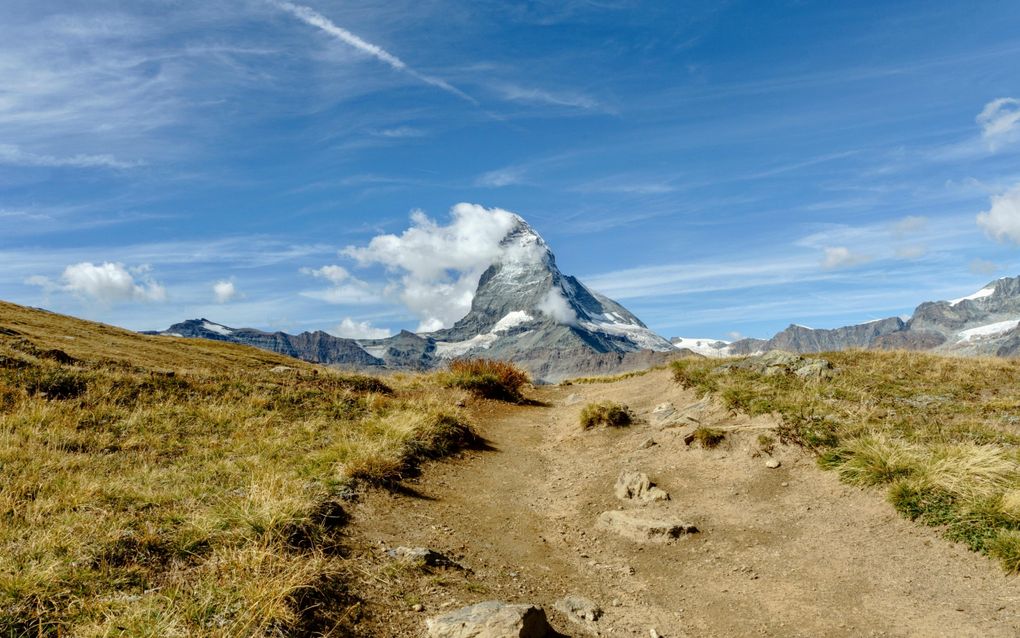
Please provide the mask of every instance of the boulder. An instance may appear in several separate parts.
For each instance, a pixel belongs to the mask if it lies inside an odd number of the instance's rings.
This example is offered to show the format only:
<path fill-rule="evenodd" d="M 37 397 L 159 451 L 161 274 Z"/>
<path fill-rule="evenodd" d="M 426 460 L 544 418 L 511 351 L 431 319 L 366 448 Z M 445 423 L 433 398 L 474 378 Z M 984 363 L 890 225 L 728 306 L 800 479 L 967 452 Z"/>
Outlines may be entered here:
<path fill-rule="evenodd" d="M 675 406 L 668 401 L 657 406 L 651 413 L 653 422 L 658 425 L 663 424 L 671 420 L 671 418 L 677 412 Z"/>
<path fill-rule="evenodd" d="M 599 528 L 611 531 L 631 540 L 639 542 L 666 543 L 680 538 L 689 534 L 697 533 L 698 529 L 694 525 L 634 510 L 610 510 L 599 515 L 597 524 Z"/>
<path fill-rule="evenodd" d="M 638 472 L 625 470 L 618 478 L 614 490 L 617 498 L 623 500 L 638 500 L 648 502 L 669 500 L 669 494 L 654 485 L 646 474 Z"/>
<path fill-rule="evenodd" d="M 426 620 L 427 633 L 430 638 L 544 638 L 556 635 L 548 623 L 544 610 L 540 607 L 524 604 L 513 604 L 496 601 L 486 601 Z"/>

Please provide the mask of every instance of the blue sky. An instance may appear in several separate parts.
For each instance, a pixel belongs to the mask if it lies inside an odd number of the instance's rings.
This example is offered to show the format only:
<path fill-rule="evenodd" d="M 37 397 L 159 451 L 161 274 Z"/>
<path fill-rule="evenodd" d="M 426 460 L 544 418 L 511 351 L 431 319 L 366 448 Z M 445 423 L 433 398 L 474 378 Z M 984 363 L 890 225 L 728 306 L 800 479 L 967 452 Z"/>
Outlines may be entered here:
<path fill-rule="evenodd" d="M 202 315 L 228 325 L 369 336 L 425 325 L 436 313 L 414 291 L 453 295 L 484 250 L 459 243 L 436 268 L 372 255 L 383 234 L 451 237 L 460 228 L 450 212 L 459 202 L 517 212 L 546 238 L 563 270 L 622 302 L 664 336 L 767 336 L 793 322 L 822 328 L 906 313 L 923 300 L 963 296 L 995 277 L 1020 274 L 1020 5 L 1015 2 L 642 2 L 625 0 L 536 2 L 379 1 L 37 1 L 4 0 L 0 13 L 0 298 L 138 329 L 155 329 Z"/>

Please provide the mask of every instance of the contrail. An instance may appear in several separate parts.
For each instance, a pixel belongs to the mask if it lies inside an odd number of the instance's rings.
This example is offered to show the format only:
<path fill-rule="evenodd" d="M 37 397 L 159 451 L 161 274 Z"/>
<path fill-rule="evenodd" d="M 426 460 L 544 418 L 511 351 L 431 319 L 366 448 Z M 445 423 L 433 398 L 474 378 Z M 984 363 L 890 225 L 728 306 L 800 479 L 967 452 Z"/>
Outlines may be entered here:
<path fill-rule="evenodd" d="M 269 0 L 272 4 L 296 17 L 305 23 L 320 29 L 349 45 L 387 64 L 396 70 L 404 72 L 427 84 L 437 87 L 473 104 L 478 105 L 476 100 L 442 79 L 423 74 L 410 67 L 399 58 L 380 47 L 364 40 L 355 34 L 337 25 L 323 15 L 308 7 L 285 1 Z"/>

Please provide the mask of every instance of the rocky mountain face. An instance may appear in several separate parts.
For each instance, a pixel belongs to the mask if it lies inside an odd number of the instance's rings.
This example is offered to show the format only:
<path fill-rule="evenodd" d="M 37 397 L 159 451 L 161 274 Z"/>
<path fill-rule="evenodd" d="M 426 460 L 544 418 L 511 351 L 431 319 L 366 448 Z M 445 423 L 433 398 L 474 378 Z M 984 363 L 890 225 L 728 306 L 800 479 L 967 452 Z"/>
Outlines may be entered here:
<path fill-rule="evenodd" d="M 336 337 L 322 331 L 308 332 L 292 335 L 282 332 L 271 333 L 249 328 L 234 329 L 203 319 L 194 319 L 174 324 L 165 331 L 148 333 L 172 336 L 202 338 L 244 344 L 311 362 L 332 365 L 341 365 L 359 368 L 370 368 L 384 365 L 384 361 L 371 355 L 356 341 Z"/>
<path fill-rule="evenodd" d="M 746 339 L 730 344 L 722 354 L 740 355 L 775 350 L 805 353 L 856 348 L 924 350 L 963 355 L 1020 356 L 1020 277 L 1012 278 L 1006 277 L 992 282 L 973 294 L 956 300 L 921 303 L 907 321 L 895 317 L 830 330 L 814 329 L 793 325 L 768 340 Z"/>
<path fill-rule="evenodd" d="M 655 365 L 685 353 L 654 332 L 620 304 L 593 291 L 572 276 L 562 275 L 547 244 L 524 220 L 519 218 L 501 243 L 501 256 L 481 276 L 469 313 L 451 327 L 431 333 L 417 334 L 405 331 L 386 339 L 358 340 L 342 339 L 320 332 L 291 335 L 247 329 L 233 329 L 201 319 L 182 322 L 161 333 L 236 341 L 313 361 L 355 367 L 381 367 L 400 370 L 428 370 L 441 366 L 451 358 L 482 357 L 514 361 L 529 370 L 538 381 L 554 382 L 577 375 L 621 372 Z"/>

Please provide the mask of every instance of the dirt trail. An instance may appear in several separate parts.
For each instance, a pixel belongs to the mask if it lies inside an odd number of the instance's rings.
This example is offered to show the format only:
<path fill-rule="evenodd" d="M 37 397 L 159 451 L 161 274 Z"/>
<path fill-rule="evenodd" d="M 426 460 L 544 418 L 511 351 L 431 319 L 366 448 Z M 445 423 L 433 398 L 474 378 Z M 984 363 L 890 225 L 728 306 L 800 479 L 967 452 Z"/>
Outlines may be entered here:
<path fill-rule="evenodd" d="M 697 402 L 697 397 L 673 384 L 665 370 L 613 383 L 540 388 L 535 395 L 551 407 L 482 407 L 477 421 L 491 448 L 430 466 L 411 494 L 373 493 L 356 506 L 352 534 L 380 565 L 385 547 L 424 546 L 449 554 L 471 570 L 470 583 L 458 585 L 434 573 L 415 590 L 425 613 L 412 612 L 410 600 L 375 606 L 373 623 L 380 635 L 423 636 L 426 616 L 482 600 L 493 599 L 541 604 L 558 630 L 569 636 L 591 635 L 552 610 L 553 602 L 567 594 L 580 594 L 598 602 L 606 613 L 596 626 L 603 636 L 649 636 L 652 628 L 665 638 L 685 636 L 1020 636 L 1020 580 L 1005 576 L 996 564 L 900 517 L 877 491 L 864 491 L 841 484 L 833 473 L 819 471 L 812 457 L 797 448 L 778 446 L 773 454 L 783 465 L 770 470 L 759 452 L 758 436 L 776 424 L 764 418 L 735 417 L 715 407 L 698 418 L 716 427 L 733 428 L 724 444 L 712 451 L 685 445 L 682 436 L 692 428 L 656 428 L 650 411 L 666 400 L 681 408 Z M 627 507 L 612 494 L 616 478 L 624 468 L 646 472 L 673 500 L 641 508 L 673 512 L 701 531 L 670 545 L 639 545 L 594 527 L 599 512 Z M 606 398 L 626 403 L 639 415 L 639 423 L 626 429 L 581 431 L 577 415 L 587 402 Z M 638 449 L 650 437 L 657 445 Z"/>

